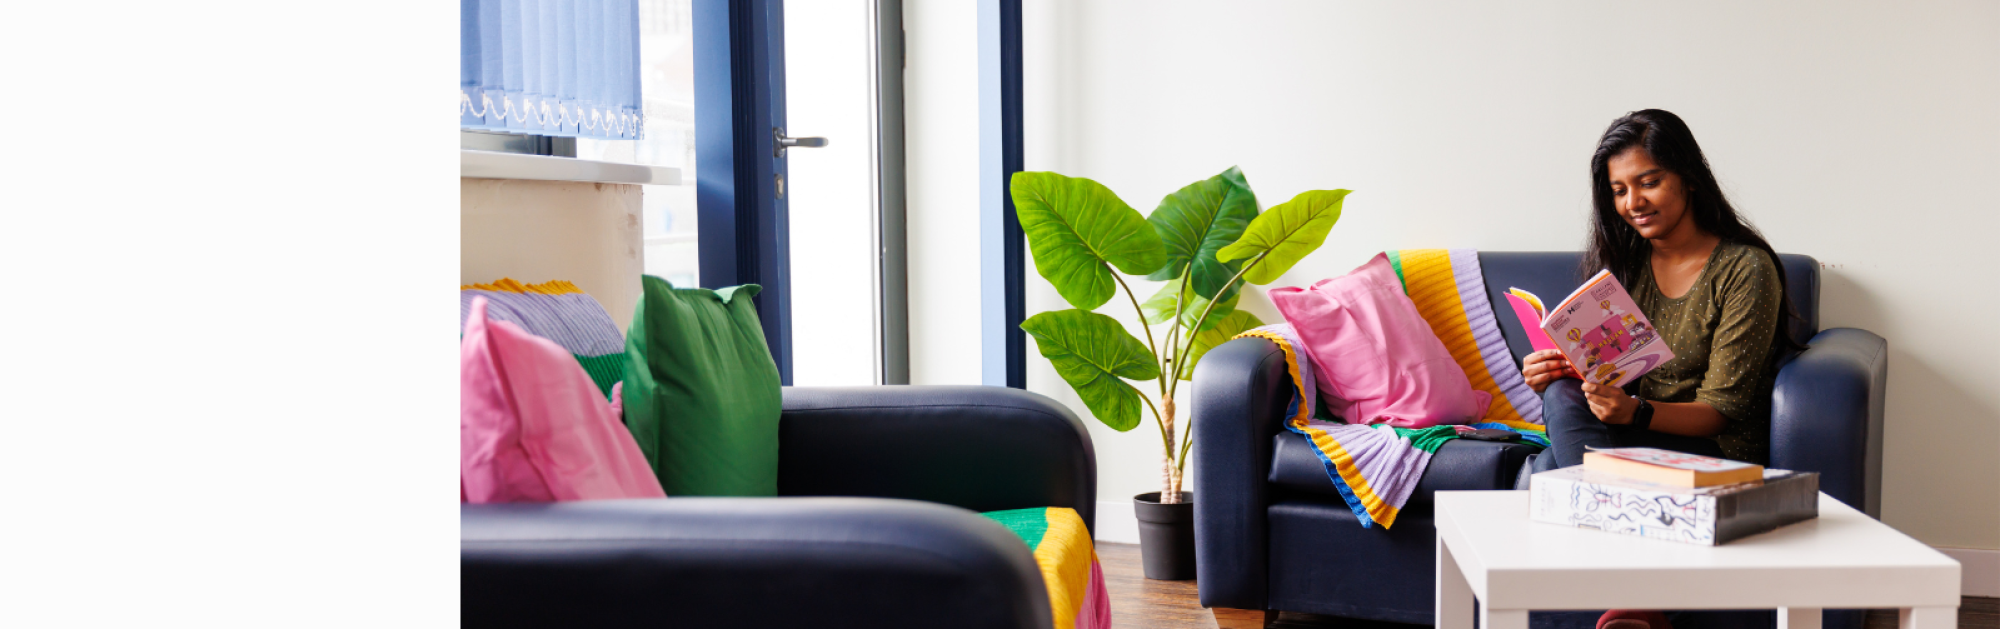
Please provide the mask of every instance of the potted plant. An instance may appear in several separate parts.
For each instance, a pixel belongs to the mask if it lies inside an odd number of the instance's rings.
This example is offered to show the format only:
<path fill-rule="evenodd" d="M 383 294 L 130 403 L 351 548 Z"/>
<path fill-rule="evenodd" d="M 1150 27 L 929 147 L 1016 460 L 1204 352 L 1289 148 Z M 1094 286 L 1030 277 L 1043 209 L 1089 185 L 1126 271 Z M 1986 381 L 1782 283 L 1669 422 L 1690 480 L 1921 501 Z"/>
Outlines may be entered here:
<path fill-rule="evenodd" d="M 1098 182 L 1047 172 L 1019 172 L 1009 182 L 1016 212 L 1037 270 L 1073 308 L 1043 312 L 1026 319 L 1020 326 L 1098 420 L 1117 431 L 1130 431 L 1142 422 L 1142 406 L 1155 420 L 1163 450 L 1161 491 L 1135 496 L 1146 577 L 1157 579 L 1194 578 L 1192 495 L 1181 490 L 1192 430 L 1176 430 L 1175 392 L 1208 350 L 1264 322 L 1237 307 L 1243 284 L 1269 284 L 1320 245 L 1339 217 L 1346 190 L 1312 190 L 1263 212 L 1239 169 L 1233 168 L 1167 195 L 1149 216 L 1143 216 Z M 1143 341 L 1112 317 L 1095 312 L 1122 292 L 1142 322 Z M 1121 273 L 1167 283 L 1142 303 Z M 1131 383 L 1155 381 L 1149 392 Z M 1168 324 L 1163 335 L 1154 335 L 1153 325 Z"/>

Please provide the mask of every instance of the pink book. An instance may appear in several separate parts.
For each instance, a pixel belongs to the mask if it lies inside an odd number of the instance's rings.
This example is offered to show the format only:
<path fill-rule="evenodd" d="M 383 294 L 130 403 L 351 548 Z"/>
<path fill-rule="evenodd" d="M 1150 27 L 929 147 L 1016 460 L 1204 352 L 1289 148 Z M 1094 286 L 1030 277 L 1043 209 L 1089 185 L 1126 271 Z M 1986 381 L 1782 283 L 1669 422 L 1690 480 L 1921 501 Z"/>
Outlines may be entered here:
<path fill-rule="evenodd" d="M 1673 353 L 1623 287 L 1609 271 L 1600 272 L 1552 308 L 1540 308 L 1541 300 L 1523 289 L 1509 288 L 1509 301 L 1529 332 L 1531 343 L 1536 350 L 1553 349 L 1560 351 L 1586 380 L 1616 386 L 1624 386 L 1674 357 Z"/>

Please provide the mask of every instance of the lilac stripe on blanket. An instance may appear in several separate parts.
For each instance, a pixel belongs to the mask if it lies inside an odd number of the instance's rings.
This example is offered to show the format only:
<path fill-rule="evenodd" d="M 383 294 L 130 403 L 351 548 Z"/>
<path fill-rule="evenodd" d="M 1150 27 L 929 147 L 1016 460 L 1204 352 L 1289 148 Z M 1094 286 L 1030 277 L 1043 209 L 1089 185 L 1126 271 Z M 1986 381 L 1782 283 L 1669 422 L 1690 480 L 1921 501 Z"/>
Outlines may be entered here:
<path fill-rule="evenodd" d="M 624 340 L 606 311 L 588 294 L 574 293 L 555 295 L 471 289 L 463 289 L 461 293 L 461 327 L 471 311 L 471 303 L 477 296 L 489 299 L 488 319 L 507 321 L 557 343 L 577 356 L 602 356 L 624 352 Z"/>
<path fill-rule="evenodd" d="M 1533 423 L 1541 423 L 1543 411 L 1540 399 L 1525 382 L 1502 335 L 1486 289 L 1476 250 L 1458 249 L 1449 251 L 1449 258 L 1453 267 L 1454 278 L 1470 329 L 1489 373 L 1523 419 Z"/>
<path fill-rule="evenodd" d="M 1433 455 L 1416 447 L 1407 439 L 1400 437 L 1392 427 L 1385 425 L 1359 425 L 1311 421 L 1309 426 L 1325 431 L 1339 443 L 1352 459 L 1355 466 L 1374 494 L 1389 504 L 1399 509 L 1404 505 L 1428 467 Z"/>

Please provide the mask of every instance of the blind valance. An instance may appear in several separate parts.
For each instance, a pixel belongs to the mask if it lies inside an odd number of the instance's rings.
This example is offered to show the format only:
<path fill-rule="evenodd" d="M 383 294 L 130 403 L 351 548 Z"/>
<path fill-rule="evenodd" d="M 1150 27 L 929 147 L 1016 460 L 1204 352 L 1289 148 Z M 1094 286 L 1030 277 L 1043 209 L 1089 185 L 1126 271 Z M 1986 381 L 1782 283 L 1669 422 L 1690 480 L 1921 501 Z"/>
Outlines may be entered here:
<path fill-rule="evenodd" d="M 461 128 L 547 135 L 615 139 L 640 139 L 643 123 L 640 91 L 637 0 L 461 0 Z"/>

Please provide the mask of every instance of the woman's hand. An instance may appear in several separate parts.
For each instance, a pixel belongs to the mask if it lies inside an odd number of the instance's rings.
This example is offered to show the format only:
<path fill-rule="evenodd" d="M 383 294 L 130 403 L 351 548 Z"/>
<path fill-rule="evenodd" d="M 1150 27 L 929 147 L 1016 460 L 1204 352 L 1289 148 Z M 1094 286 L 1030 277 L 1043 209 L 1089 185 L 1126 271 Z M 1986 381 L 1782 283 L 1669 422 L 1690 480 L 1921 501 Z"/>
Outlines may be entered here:
<path fill-rule="evenodd" d="M 1549 384 L 1561 378 L 1580 378 L 1569 361 L 1560 352 L 1553 350 L 1542 350 L 1530 354 L 1524 360 L 1523 375 L 1528 385 L 1539 395 Z"/>
<path fill-rule="evenodd" d="M 1638 405 L 1638 399 L 1627 394 L 1620 388 L 1608 385 L 1586 382 L 1581 386 L 1589 406 L 1595 416 L 1606 424 L 1621 425 L 1630 423 Z"/>

